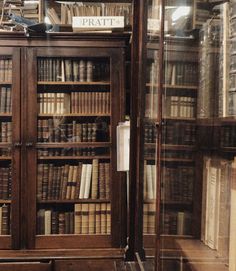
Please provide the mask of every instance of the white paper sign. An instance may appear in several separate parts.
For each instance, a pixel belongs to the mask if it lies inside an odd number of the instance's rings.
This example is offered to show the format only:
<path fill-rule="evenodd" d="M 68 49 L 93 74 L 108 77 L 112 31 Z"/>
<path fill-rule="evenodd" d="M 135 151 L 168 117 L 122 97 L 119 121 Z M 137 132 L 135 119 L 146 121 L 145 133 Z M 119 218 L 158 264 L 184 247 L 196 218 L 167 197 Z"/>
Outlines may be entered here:
<path fill-rule="evenodd" d="M 77 16 L 72 18 L 72 25 L 73 29 L 80 30 L 98 30 L 115 29 L 119 29 L 124 28 L 124 16 L 87 16 L 79 17 Z"/>
<path fill-rule="evenodd" d="M 148 25 L 147 27 L 149 31 L 156 31 L 154 32 L 160 31 L 160 20 L 158 19 L 153 19 L 149 18 L 148 21 Z"/>
<path fill-rule="evenodd" d="M 117 126 L 117 171 L 127 171 L 129 170 L 129 166 L 130 148 L 130 122 L 128 121 L 121 123 Z"/>

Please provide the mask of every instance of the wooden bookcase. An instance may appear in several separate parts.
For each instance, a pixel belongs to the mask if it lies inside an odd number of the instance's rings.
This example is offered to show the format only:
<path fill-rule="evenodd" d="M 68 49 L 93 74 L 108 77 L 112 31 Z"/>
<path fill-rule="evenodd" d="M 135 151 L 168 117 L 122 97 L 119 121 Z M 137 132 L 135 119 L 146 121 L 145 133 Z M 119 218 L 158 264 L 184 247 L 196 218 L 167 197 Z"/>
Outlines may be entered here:
<path fill-rule="evenodd" d="M 11 174 L 11 197 L 0 198 L 0 207 L 9 205 L 11 212 L 11 220 L 9 224 L 8 235 L 0 235 L 0 249 L 26 248 L 40 250 L 39 255 L 43 256 L 43 251 L 49 249 L 55 256 L 55 249 L 97 249 L 114 251 L 125 246 L 126 234 L 126 192 L 124 174 L 116 171 L 116 127 L 120 121 L 124 121 L 125 103 L 125 81 L 124 66 L 126 47 L 129 36 L 121 34 L 97 34 L 93 35 L 53 34 L 46 39 L 42 36 L 36 36 L 29 39 L 20 34 L 5 34 L 1 36 L 0 61 L 12 61 L 12 65 L 0 72 L 9 72 L 9 81 L 1 80 L 1 111 L 3 103 L 3 88 L 12 92 L 12 111 L 0 113 L 1 128 L 3 122 L 10 122 L 12 126 L 12 138 L 8 137 L 1 132 L 1 167 L 7 168 Z M 88 176 L 82 181 L 81 175 Z M 75 219 L 77 226 L 75 230 Z"/>
<path fill-rule="evenodd" d="M 20 50 L 17 48 L 13 49 L 13 48 L 2 47 L 0 56 L 1 66 L 1 77 L 0 81 L 1 93 L 1 111 L 0 115 L 1 131 L 1 141 L 0 145 L 1 157 L 1 200 L 0 198 L 1 206 L 1 232 L 0 237 L 1 243 L 0 248 L 3 249 L 17 248 L 19 244 L 19 226 L 20 210 L 19 206 L 20 198 L 19 190 L 20 188 L 20 165 L 21 157 L 20 148 L 21 144 L 20 123 L 20 109 L 19 105 L 20 99 L 20 94 L 17 87 L 20 85 L 20 76 L 19 72 L 20 68 Z"/>

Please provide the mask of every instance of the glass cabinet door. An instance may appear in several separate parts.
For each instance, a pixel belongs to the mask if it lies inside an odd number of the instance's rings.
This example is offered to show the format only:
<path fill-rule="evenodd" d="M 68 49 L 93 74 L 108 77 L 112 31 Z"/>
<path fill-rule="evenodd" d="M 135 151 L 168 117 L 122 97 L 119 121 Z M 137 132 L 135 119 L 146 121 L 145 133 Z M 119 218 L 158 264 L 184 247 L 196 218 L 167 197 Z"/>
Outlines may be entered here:
<path fill-rule="evenodd" d="M 18 88 L 20 84 L 20 53 L 19 49 L 5 48 L 1 48 L 0 51 L 0 249 L 7 249 L 19 247 L 19 217 L 20 211 L 19 204 L 20 161 L 21 140 L 20 137 L 20 89 Z"/>
<path fill-rule="evenodd" d="M 235 266 L 235 208 L 234 204 L 235 180 L 235 144 L 233 140 L 235 127 L 234 100 L 235 85 L 233 80 L 234 76 L 234 30 L 233 25 L 235 16 L 233 12 L 235 7 L 233 3 L 222 3 L 225 1 L 194 1 L 191 10 L 186 1 L 166 1 L 165 10 L 167 11 L 165 20 L 171 21 L 171 25 L 175 26 L 177 19 L 185 24 L 170 32 L 166 24 L 165 33 L 163 103 L 162 158 L 161 187 L 161 194 L 162 206 L 160 215 L 161 225 L 161 265 L 159 270 L 198 270 L 233 270 Z M 193 15 L 193 23 L 190 29 L 186 28 L 187 17 Z M 169 15 L 171 9 L 176 10 Z"/>
<path fill-rule="evenodd" d="M 121 245 L 120 226 L 121 228 L 121 212 L 122 206 L 120 193 L 122 192 L 120 177 L 116 170 L 116 154 L 112 151 L 116 148 L 115 133 L 116 126 L 120 120 L 122 104 L 123 88 L 119 80 L 122 76 L 122 70 L 115 74 L 117 81 L 115 81 L 114 74 L 116 70 L 113 66 L 115 62 L 122 64 L 122 51 L 118 49 L 118 53 L 111 50 L 95 49 L 57 49 L 55 53 L 53 49 L 43 50 L 37 49 L 30 51 L 33 55 L 31 62 L 33 69 L 33 83 L 28 91 L 32 97 L 34 106 L 33 115 L 30 119 L 32 129 L 28 134 L 33 138 L 28 143 L 28 158 L 33 160 L 32 170 L 29 174 L 29 185 L 32 192 L 31 198 L 33 205 L 29 215 L 30 238 L 35 238 L 29 245 L 38 248 L 57 248 L 116 247 Z"/>
<path fill-rule="evenodd" d="M 159 46 L 160 38 L 160 1 L 148 1 L 147 17 L 145 25 L 147 26 L 146 39 L 144 45 L 144 49 L 146 52 L 144 81 L 144 87 L 143 91 L 144 95 L 144 108 L 142 117 L 142 132 L 143 138 L 141 142 L 143 151 L 143 155 L 141 159 L 141 169 L 142 167 L 141 179 L 143 183 L 143 245 L 146 256 L 149 260 L 144 263 L 146 270 L 154 270 L 155 264 L 156 245 L 157 237 L 156 225 L 157 213 L 157 200 L 158 198 L 157 177 L 159 165 L 158 154 L 158 140 L 159 136 L 158 125 L 161 116 L 159 103 L 160 101 L 160 80 L 159 76 L 160 54 Z"/>

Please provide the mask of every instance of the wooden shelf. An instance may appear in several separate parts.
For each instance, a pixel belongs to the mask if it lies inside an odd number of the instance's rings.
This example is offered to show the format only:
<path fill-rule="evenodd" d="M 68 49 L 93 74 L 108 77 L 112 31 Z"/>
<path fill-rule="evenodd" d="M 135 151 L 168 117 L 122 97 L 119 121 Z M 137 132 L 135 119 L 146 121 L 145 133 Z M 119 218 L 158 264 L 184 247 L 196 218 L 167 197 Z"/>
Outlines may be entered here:
<path fill-rule="evenodd" d="M 177 117 L 172 117 L 167 116 L 163 117 L 163 120 L 168 121 L 170 120 L 171 121 L 187 121 L 196 122 L 196 118 L 191 118 Z"/>
<path fill-rule="evenodd" d="M 7 161 L 12 159 L 12 157 L 10 156 L 0 156 L 0 161 L 5 161 L 6 160 Z"/>
<path fill-rule="evenodd" d="M 0 148 L 11 148 L 12 146 L 12 144 L 10 143 L 6 143 L 0 142 Z"/>
<path fill-rule="evenodd" d="M 190 206 L 194 203 L 191 202 L 187 202 L 173 201 L 165 201 L 167 202 L 161 201 L 161 204 L 164 205 L 171 205 L 186 206 Z M 156 199 L 144 199 L 144 203 L 156 203 Z"/>
<path fill-rule="evenodd" d="M 12 114 L 10 113 L 0 113 L 0 117 L 12 117 Z"/>
<path fill-rule="evenodd" d="M 103 114 L 99 113 L 87 114 L 71 113 L 65 114 L 40 114 L 42 113 L 38 114 L 38 117 L 109 117 L 112 115 L 110 114 Z"/>
<path fill-rule="evenodd" d="M 236 152 L 236 147 L 222 147 L 221 146 L 220 151 L 225 152 Z"/>
<path fill-rule="evenodd" d="M 0 85 L 11 85 L 12 83 L 13 82 L 9 82 L 5 81 L 7 82 L 1 81 L 0 80 Z"/>
<path fill-rule="evenodd" d="M 192 268 L 189 270 L 198 271 L 228 271 L 227 260 L 228 259 L 221 258 L 216 250 L 211 249 L 207 246 L 203 244 L 200 240 L 193 240 L 195 239 L 190 240 L 178 239 L 180 240 L 176 240 L 176 244 L 178 247 L 182 252 L 184 257 L 187 260 L 187 264 Z"/>
<path fill-rule="evenodd" d="M 235 117 L 233 116 L 231 117 L 219 118 L 220 122 L 223 124 L 236 124 L 236 115 Z"/>
<path fill-rule="evenodd" d="M 38 157 L 38 160 L 80 160 L 97 159 L 110 159 L 110 156 L 108 155 L 103 155 L 99 156 L 99 155 L 92 156 L 88 156 L 84 155 L 86 156 L 42 156 Z"/>
<path fill-rule="evenodd" d="M 176 145 L 166 144 L 162 144 L 161 147 L 162 151 L 163 149 L 168 150 L 196 150 L 196 146 L 194 145 Z"/>
<path fill-rule="evenodd" d="M 11 200 L 4 200 L 0 199 L 0 204 L 11 204 Z"/>
<path fill-rule="evenodd" d="M 184 162 L 187 163 L 185 162 L 189 163 L 187 162 L 191 163 L 195 161 L 192 159 L 178 158 L 162 158 L 161 161 L 168 162 Z"/>
<path fill-rule="evenodd" d="M 163 87 L 169 89 L 177 89 L 192 90 L 197 90 L 198 88 L 198 86 L 194 85 L 176 85 L 164 84 Z M 153 87 L 157 88 L 158 86 L 158 84 L 146 83 L 146 87 Z"/>
<path fill-rule="evenodd" d="M 198 88 L 198 86 L 194 85 L 176 85 L 164 84 L 163 87 L 169 89 L 182 89 L 197 90 Z"/>
<path fill-rule="evenodd" d="M 36 241 L 35 248 L 38 249 L 44 249 L 42 248 L 49 249 L 57 248 L 59 247 L 64 249 L 68 249 L 87 248 L 107 248 L 111 247 L 111 235 L 105 234 L 104 235 L 98 234 L 92 234 L 94 235 L 88 234 L 83 234 L 78 235 L 72 234 L 61 235 L 57 234 L 58 235 L 37 235 L 36 237 Z"/>
<path fill-rule="evenodd" d="M 67 204 L 84 203 L 110 203 L 110 200 L 106 199 L 74 199 L 72 200 L 38 200 L 37 203 L 40 204 Z"/>
<path fill-rule="evenodd" d="M 161 161 L 166 162 L 178 162 L 176 163 L 180 162 L 189 163 L 193 163 L 194 161 L 193 159 L 177 158 L 161 158 Z M 156 160 L 156 157 L 155 156 L 151 157 L 153 156 L 145 156 L 144 159 L 147 160 Z"/>
<path fill-rule="evenodd" d="M 144 146 L 146 148 L 156 148 L 156 143 L 145 143 Z"/>
<path fill-rule="evenodd" d="M 84 147 L 88 148 L 93 147 L 111 147 L 111 142 L 67 142 L 60 142 L 56 143 L 36 143 L 36 148 L 73 148 Z"/>
<path fill-rule="evenodd" d="M 37 85 L 110 85 L 111 83 L 107 81 L 103 81 L 89 82 L 81 82 L 67 81 L 63 82 L 59 81 L 38 81 Z"/>

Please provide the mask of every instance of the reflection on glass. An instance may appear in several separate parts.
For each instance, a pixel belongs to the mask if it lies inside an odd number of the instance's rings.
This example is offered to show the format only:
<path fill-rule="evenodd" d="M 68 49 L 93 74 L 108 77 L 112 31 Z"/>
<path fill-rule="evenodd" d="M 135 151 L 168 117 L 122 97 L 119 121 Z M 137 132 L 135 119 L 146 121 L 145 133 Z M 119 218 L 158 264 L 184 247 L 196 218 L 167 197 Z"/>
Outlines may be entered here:
<path fill-rule="evenodd" d="M 192 14 L 193 12 L 193 1 L 186 0 L 182 1 L 175 1 L 169 0 L 165 2 L 165 32 L 167 35 L 174 36 L 186 36 L 188 31 L 192 30 L 193 22 Z"/>

